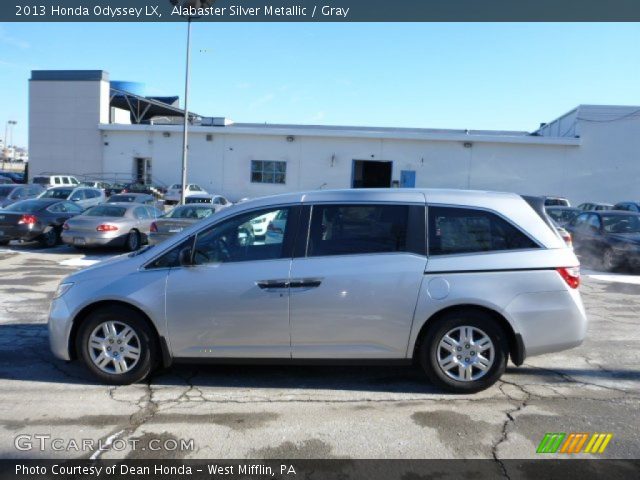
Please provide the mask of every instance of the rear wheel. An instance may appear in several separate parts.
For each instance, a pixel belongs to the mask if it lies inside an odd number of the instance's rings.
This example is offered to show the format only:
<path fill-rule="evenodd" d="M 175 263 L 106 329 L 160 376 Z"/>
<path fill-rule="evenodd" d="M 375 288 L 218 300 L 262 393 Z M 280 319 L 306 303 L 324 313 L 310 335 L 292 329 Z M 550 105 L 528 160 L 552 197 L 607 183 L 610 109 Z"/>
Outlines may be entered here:
<path fill-rule="evenodd" d="M 126 239 L 125 246 L 128 251 L 135 251 L 140 247 L 141 241 L 140 235 L 138 231 L 132 229 L 129 233 Z"/>
<path fill-rule="evenodd" d="M 157 341 L 154 333 L 140 314 L 132 309 L 120 306 L 110 306 L 98 310 L 90 314 L 84 321 L 79 330 L 77 340 L 77 350 L 91 372 L 106 383 L 122 385 L 138 382 L 146 378 L 156 365 L 158 357 Z"/>
<path fill-rule="evenodd" d="M 469 309 L 452 312 L 444 315 L 430 328 L 420 346 L 418 354 L 421 366 L 432 382 L 438 386 L 457 393 L 473 393 L 487 388 L 494 384 L 505 371 L 508 357 L 508 343 L 505 333 L 492 316 L 482 311 Z"/>
<path fill-rule="evenodd" d="M 48 248 L 55 247 L 59 240 L 58 231 L 52 226 L 48 226 L 39 238 L 39 242 L 42 247 Z"/>

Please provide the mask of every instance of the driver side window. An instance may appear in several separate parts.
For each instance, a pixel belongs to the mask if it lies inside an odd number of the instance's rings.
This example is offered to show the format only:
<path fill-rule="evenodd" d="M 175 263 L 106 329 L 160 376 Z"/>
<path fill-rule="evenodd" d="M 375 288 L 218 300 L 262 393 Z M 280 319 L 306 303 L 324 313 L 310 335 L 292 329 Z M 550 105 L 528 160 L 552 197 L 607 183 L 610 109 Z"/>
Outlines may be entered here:
<path fill-rule="evenodd" d="M 195 265 L 218 263 L 266 260 L 283 258 L 285 254 L 284 241 L 289 232 L 288 225 L 288 214 L 290 207 L 257 211 L 233 217 L 209 229 L 199 233 L 196 239 L 193 257 L 193 261 Z"/>

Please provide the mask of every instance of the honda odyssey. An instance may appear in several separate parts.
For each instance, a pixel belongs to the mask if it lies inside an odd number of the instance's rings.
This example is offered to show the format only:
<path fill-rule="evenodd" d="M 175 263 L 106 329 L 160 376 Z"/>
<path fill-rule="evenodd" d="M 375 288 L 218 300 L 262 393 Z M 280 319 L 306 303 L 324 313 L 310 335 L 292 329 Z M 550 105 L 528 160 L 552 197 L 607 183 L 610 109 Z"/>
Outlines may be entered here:
<path fill-rule="evenodd" d="M 544 199 L 505 193 L 427 189 L 370 189 L 360 190 L 316 191 L 255 199 L 232 206 L 188 228 L 163 243 L 95 265 L 65 278 L 57 289 L 50 310 L 49 327 L 51 347 L 56 357 L 66 360 L 80 358 L 97 377 L 108 384 L 126 384 L 143 380 L 157 367 L 179 362 L 348 362 L 417 363 L 435 385 L 455 392 L 470 393 L 489 387 L 503 375 L 508 359 L 520 366 L 527 357 L 572 348 L 583 342 L 588 324 L 579 293 L 579 261 L 559 236 L 544 211 Z M 255 219 L 279 219 L 278 234 L 266 240 L 254 234 Z"/>

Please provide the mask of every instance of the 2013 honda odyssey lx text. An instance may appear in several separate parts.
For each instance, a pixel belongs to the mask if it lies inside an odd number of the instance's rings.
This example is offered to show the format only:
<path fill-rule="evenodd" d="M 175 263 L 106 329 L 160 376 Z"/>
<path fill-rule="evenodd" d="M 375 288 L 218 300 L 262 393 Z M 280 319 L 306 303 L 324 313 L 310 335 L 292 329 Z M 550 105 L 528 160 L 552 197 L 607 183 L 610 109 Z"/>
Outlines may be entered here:
<path fill-rule="evenodd" d="M 224 210 L 156 246 L 110 260 L 71 275 L 61 282 L 51 306 L 49 322 L 51 349 L 59 359 L 81 358 L 92 372 L 106 383 L 123 384 L 140 381 L 158 366 L 182 361 L 329 362 L 417 362 L 434 384 L 456 392 L 475 392 L 494 384 L 504 372 L 509 358 L 518 366 L 528 357 L 578 346 L 585 337 L 587 321 L 579 293 L 579 263 L 544 213 L 544 200 L 507 193 L 427 189 L 365 189 L 289 194 L 247 201 Z M 267 229 L 280 230 L 267 241 L 253 233 L 252 220 L 265 216 L 280 219 Z"/>

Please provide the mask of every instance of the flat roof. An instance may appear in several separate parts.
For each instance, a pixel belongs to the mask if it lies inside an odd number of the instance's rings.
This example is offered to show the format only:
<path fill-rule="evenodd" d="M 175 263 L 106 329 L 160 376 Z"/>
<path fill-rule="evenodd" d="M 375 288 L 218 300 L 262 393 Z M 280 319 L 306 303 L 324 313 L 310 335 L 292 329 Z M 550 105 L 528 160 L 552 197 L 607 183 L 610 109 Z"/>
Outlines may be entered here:
<path fill-rule="evenodd" d="M 102 81 L 100 80 L 109 81 L 109 73 L 103 70 L 33 70 L 31 73 L 31 81 Z"/>

